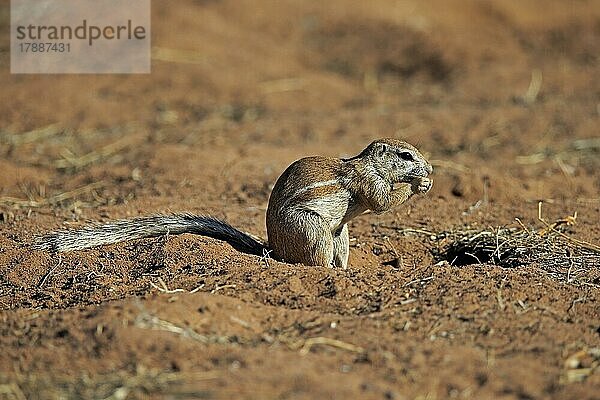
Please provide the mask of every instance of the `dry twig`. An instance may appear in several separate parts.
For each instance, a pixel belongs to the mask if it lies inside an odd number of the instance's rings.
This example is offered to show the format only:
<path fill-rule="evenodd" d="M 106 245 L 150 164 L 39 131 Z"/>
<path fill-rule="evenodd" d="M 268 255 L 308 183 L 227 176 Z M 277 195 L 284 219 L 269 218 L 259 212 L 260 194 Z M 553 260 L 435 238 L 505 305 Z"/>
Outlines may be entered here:
<path fill-rule="evenodd" d="M 352 352 L 360 353 L 364 353 L 366 351 L 361 347 L 355 345 L 338 340 L 325 337 L 314 337 L 305 340 L 300 348 L 300 354 L 305 355 L 309 353 L 312 348 L 316 345 L 325 345 L 345 350 Z"/>

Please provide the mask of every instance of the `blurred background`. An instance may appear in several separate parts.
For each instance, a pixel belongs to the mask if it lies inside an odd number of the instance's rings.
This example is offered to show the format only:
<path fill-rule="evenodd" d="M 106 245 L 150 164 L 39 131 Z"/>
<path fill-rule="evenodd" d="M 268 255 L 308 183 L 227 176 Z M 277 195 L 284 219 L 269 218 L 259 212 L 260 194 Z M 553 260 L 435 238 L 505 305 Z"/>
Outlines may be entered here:
<path fill-rule="evenodd" d="M 201 122 L 218 109 L 227 110 L 240 122 L 276 114 L 325 114 L 352 109 L 376 111 L 383 115 L 405 110 L 409 107 L 450 108 L 480 107 L 483 111 L 511 103 L 560 100 L 564 102 L 583 101 L 582 93 L 591 93 L 586 99 L 594 108 L 592 93 L 597 95 L 598 41 L 598 3 L 593 1 L 523 1 L 492 2 L 467 0 L 445 1 L 376 1 L 367 3 L 349 0 L 328 2 L 262 1 L 190 1 L 152 1 L 153 73 L 145 76 L 11 76 L 6 74 L 7 35 L 3 35 L 3 129 L 16 133 L 57 122 L 74 129 L 112 127 L 134 121 L 142 123 L 161 122 L 159 116 L 168 113 L 181 125 Z M 540 73 L 542 85 L 537 95 L 524 99 L 533 73 Z M 6 30 L 9 24 L 9 1 L 2 1 L 2 26 Z M 465 126 L 450 126 L 464 132 Z"/>
<path fill-rule="evenodd" d="M 2 35 L 0 46 L 0 144 L 4 174 L 0 195 L 37 200 L 101 180 L 110 186 L 102 196 L 116 203 L 141 194 L 140 180 L 150 179 L 158 192 L 167 191 L 168 181 L 185 177 L 193 187 L 214 185 L 219 196 L 232 196 L 230 189 L 266 200 L 267 186 L 290 161 L 309 152 L 338 156 L 356 153 L 373 138 L 393 135 L 414 143 L 435 159 L 438 172 L 449 176 L 441 190 L 472 201 L 482 196 L 483 178 L 503 182 L 504 178 L 532 179 L 517 190 L 519 198 L 589 197 L 598 192 L 597 157 L 600 114 L 600 4 L 596 1 L 372 1 L 203 1 L 152 1 L 152 73 L 148 75 L 9 75 L 8 34 Z M 240 183 L 241 176 L 215 176 L 208 180 L 189 171 L 209 171 L 222 162 L 242 163 L 246 183 Z M 9 26 L 9 1 L 0 4 L 0 26 L 6 33 Z M 551 181 L 540 182 L 539 176 L 555 175 L 560 183 L 567 175 L 568 189 L 561 190 Z M 490 186 L 492 196 L 511 200 L 515 194 L 504 195 L 502 184 Z M 571 179 L 581 172 L 595 178 L 581 185 Z M 183 197 L 197 196 L 195 190 L 183 193 Z M 464 176 L 467 171 L 483 176 Z"/>
<path fill-rule="evenodd" d="M 544 201 L 543 218 L 556 222 L 574 239 L 600 243 L 600 2 L 596 0 L 407 0 L 401 1 L 305 0 L 152 0 L 152 73 L 147 75 L 10 75 L 9 70 L 9 0 L 0 0 L 0 309 L 0 392 L 19 398 L 46 392 L 51 398 L 319 398 L 433 399 L 437 398 L 596 399 L 600 386 L 598 370 L 598 271 L 562 252 L 570 263 L 558 280 L 533 264 L 511 268 L 489 265 L 493 259 L 462 267 L 438 261 L 439 248 L 448 244 L 449 232 L 460 226 L 473 232 L 508 225 L 516 232 L 539 229 L 538 202 Z M 172 211 L 211 214 L 249 232 L 265 237 L 264 215 L 272 185 L 284 169 L 297 158 L 317 154 L 335 157 L 355 155 L 374 139 L 386 136 L 401 138 L 417 146 L 434 164 L 433 191 L 387 214 L 365 216 L 351 221 L 350 269 L 343 271 L 279 263 L 240 253 L 220 241 L 189 235 L 134 242 L 62 255 L 31 251 L 27 245 L 36 233 L 98 221 Z M 343 341 L 332 346 L 309 341 L 321 336 Z M 587 282 L 571 281 L 584 269 Z"/>

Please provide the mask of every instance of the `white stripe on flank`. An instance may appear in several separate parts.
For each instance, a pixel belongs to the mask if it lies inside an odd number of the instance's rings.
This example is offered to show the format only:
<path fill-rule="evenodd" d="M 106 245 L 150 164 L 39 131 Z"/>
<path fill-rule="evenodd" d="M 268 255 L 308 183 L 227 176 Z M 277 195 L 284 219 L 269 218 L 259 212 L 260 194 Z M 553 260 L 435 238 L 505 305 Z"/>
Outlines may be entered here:
<path fill-rule="evenodd" d="M 298 196 L 310 190 L 321 187 L 339 185 L 340 183 L 338 179 L 332 179 L 334 180 L 323 181 L 317 182 L 310 184 L 305 187 L 298 190 L 289 197 L 288 198 L 284 203 L 284 207 L 291 201 Z"/>

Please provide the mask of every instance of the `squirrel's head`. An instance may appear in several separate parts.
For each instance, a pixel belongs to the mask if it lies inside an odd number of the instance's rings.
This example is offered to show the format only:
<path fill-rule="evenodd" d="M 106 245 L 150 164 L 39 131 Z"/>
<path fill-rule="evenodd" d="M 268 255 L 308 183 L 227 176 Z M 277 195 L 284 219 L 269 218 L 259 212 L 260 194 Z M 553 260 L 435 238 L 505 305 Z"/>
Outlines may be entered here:
<path fill-rule="evenodd" d="M 379 175 L 393 183 L 403 182 L 408 183 L 418 177 L 426 177 L 432 173 L 433 169 L 431 165 L 415 147 L 401 140 L 390 138 L 385 138 L 374 141 L 362 152 L 360 156 L 369 158 L 373 164 Z"/>

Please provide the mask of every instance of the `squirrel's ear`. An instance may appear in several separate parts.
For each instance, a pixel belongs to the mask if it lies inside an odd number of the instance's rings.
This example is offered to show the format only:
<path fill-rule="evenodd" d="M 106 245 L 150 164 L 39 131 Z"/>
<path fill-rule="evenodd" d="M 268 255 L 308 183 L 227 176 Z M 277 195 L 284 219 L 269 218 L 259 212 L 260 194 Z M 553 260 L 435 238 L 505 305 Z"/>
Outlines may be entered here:
<path fill-rule="evenodd" d="M 378 147 L 378 151 L 377 152 L 378 156 L 383 156 L 388 150 L 388 146 L 384 143 L 380 143 Z"/>

